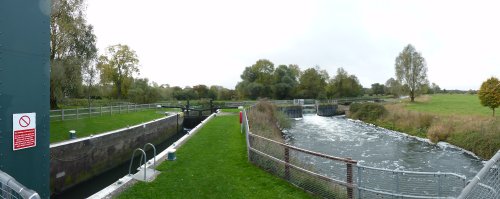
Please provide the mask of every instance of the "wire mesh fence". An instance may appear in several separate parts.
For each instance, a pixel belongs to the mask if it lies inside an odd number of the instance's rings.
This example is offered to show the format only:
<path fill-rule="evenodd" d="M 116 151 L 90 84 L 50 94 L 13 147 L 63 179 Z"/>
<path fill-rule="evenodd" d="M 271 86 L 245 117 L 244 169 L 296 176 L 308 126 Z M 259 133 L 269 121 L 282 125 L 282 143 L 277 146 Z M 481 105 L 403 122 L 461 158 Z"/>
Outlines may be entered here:
<path fill-rule="evenodd" d="M 500 149 L 485 165 L 481 171 L 476 175 L 462 192 L 459 198 L 462 199 L 481 199 L 485 198 L 492 199 L 500 199 Z"/>
<path fill-rule="evenodd" d="M 427 172 L 421 172 L 403 171 L 382 169 L 357 165 L 357 187 L 359 190 L 358 198 L 384 198 L 389 197 L 404 198 L 442 198 L 457 197 L 465 186 L 466 181 L 465 176 L 461 176 L 453 173 Z"/>
<path fill-rule="evenodd" d="M 134 112 L 151 109 L 156 109 L 159 104 L 124 104 L 126 105 L 110 106 L 95 107 L 85 108 L 65 109 L 55 110 L 51 110 L 50 115 L 51 121 L 56 121 L 73 120 L 91 117 L 95 116 L 110 115 L 123 113 Z"/>

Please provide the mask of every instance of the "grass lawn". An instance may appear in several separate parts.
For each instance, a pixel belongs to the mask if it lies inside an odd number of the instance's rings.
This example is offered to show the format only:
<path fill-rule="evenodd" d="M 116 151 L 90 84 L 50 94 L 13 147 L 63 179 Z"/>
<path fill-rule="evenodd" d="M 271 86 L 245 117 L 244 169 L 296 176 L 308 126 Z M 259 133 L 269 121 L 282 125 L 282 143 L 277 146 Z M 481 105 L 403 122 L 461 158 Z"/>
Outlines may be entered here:
<path fill-rule="evenodd" d="M 233 109 L 221 109 L 221 112 L 230 113 L 238 113 L 242 110 L 235 108 Z"/>
<path fill-rule="evenodd" d="M 69 135 L 69 130 L 76 130 L 77 137 L 84 137 L 88 136 L 92 134 L 97 134 L 138 124 L 152 120 L 164 117 L 164 112 L 171 109 L 163 109 L 159 110 L 155 109 L 156 110 L 147 110 L 135 112 L 109 115 L 98 116 L 94 116 L 90 118 L 84 118 L 76 120 L 54 121 L 50 121 L 50 142 L 53 143 L 63 141 L 68 139 Z"/>
<path fill-rule="evenodd" d="M 479 99 L 477 95 L 463 94 L 436 94 L 434 95 L 430 95 L 430 100 L 418 101 L 414 103 L 407 103 L 406 106 L 407 109 L 422 112 L 426 112 L 440 114 L 450 115 L 454 114 L 463 115 L 473 115 L 492 116 L 492 110 L 487 107 L 482 106 Z M 500 114 L 496 114 L 498 118 Z"/>
<path fill-rule="evenodd" d="M 247 159 L 246 146 L 244 134 L 240 133 L 237 114 L 228 116 L 217 116 L 176 152 L 177 160 L 164 162 L 157 169 L 162 172 L 155 181 L 148 183 L 139 182 L 121 194 L 118 198 L 131 198 L 135 199 L 142 198 L 260 198 L 309 198 L 313 196 L 297 188 L 285 181 L 268 173 L 249 163 Z"/>

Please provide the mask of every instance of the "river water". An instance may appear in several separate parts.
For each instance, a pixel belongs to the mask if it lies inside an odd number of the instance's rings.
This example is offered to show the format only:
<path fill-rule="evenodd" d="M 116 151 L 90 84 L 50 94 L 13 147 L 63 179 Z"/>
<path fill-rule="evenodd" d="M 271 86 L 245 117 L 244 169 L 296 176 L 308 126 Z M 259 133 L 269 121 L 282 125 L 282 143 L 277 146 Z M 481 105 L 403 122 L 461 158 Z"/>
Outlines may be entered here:
<path fill-rule="evenodd" d="M 431 144 L 425 139 L 408 136 L 399 132 L 393 131 L 378 127 L 359 121 L 348 119 L 343 116 L 327 117 L 323 117 L 315 115 L 304 115 L 304 118 L 296 119 L 292 122 L 292 128 L 288 130 L 288 137 L 287 142 L 294 146 L 338 157 L 350 157 L 355 160 L 361 165 L 394 170 L 416 171 L 429 172 L 450 172 L 465 176 L 469 178 L 473 177 L 483 166 L 483 161 L 471 153 L 446 143 Z"/>

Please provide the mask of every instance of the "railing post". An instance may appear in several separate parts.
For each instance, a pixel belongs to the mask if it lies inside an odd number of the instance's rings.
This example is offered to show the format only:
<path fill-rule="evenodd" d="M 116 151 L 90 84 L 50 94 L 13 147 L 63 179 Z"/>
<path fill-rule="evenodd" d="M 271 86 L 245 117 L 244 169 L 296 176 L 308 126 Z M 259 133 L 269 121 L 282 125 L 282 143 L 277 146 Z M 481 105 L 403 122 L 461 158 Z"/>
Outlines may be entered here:
<path fill-rule="evenodd" d="M 92 114 L 92 109 L 93 108 L 89 107 L 89 118 L 91 118 Z"/>
<path fill-rule="evenodd" d="M 442 181 L 441 174 L 438 173 L 437 176 L 438 174 L 438 197 L 441 197 L 442 195 Z"/>
<path fill-rule="evenodd" d="M 285 173 L 284 175 L 286 180 L 289 181 L 290 179 L 290 170 L 289 161 L 290 163 L 289 158 L 289 149 L 286 145 L 285 147 L 284 155 L 285 163 Z"/>
<path fill-rule="evenodd" d="M 76 108 L 76 118 L 78 121 L 79 117 L 79 110 L 80 109 Z"/>
<path fill-rule="evenodd" d="M 109 106 L 110 110 L 110 115 L 112 115 L 113 106 L 111 105 Z"/>
<path fill-rule="evenodd" d="M 348 185 L 347 188 L 347 198 L 352 199 L 353 199 L 353 173 L 352 164 L 351 162 L 347 162 L 347 180 L 346 180 Z M 347 158 L 345 159 L 351 160 L 351 158 Z"/>
<path fill-rule="evenodd" d="M 395 178 L 396 179 L 395 182 L 396 194 L 397 194 L 401 193 L 399 191 L 399 173 L 398 172 L 394 172 L 392 173 L 396 175 Z"/>
<path fill-rule="evenodd" d="M 358 164 L 357 167 L 357 180 L 358 194 L 358 198 L 362 198 L 362 193 L 361 193 L 362 191 L 358 188 L 362 187 L 362 170 L 360 166 Z"/>
<path fill-rule="evenodd" d="M 61 113 L 62 121 L 64 121 L 64 109 L 61 109 Z"/>
<path fill-rule="evenodd" d="M 102 116 L 102 104 L 100 107 L 100 116 Z"/>

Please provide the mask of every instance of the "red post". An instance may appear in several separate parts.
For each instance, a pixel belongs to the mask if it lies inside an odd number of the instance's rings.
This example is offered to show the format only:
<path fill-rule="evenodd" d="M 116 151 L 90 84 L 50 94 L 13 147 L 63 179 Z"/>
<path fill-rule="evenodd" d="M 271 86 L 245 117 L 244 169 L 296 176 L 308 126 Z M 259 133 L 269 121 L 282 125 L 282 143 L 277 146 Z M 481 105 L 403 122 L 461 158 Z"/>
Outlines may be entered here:
<path fill-rule="evenodd" d="M 243 118 L 242 111 L 240 111 L 239 116 L 239 123 L 242 124 L 242 118 L 243 120 L 242 116 Z"/>

